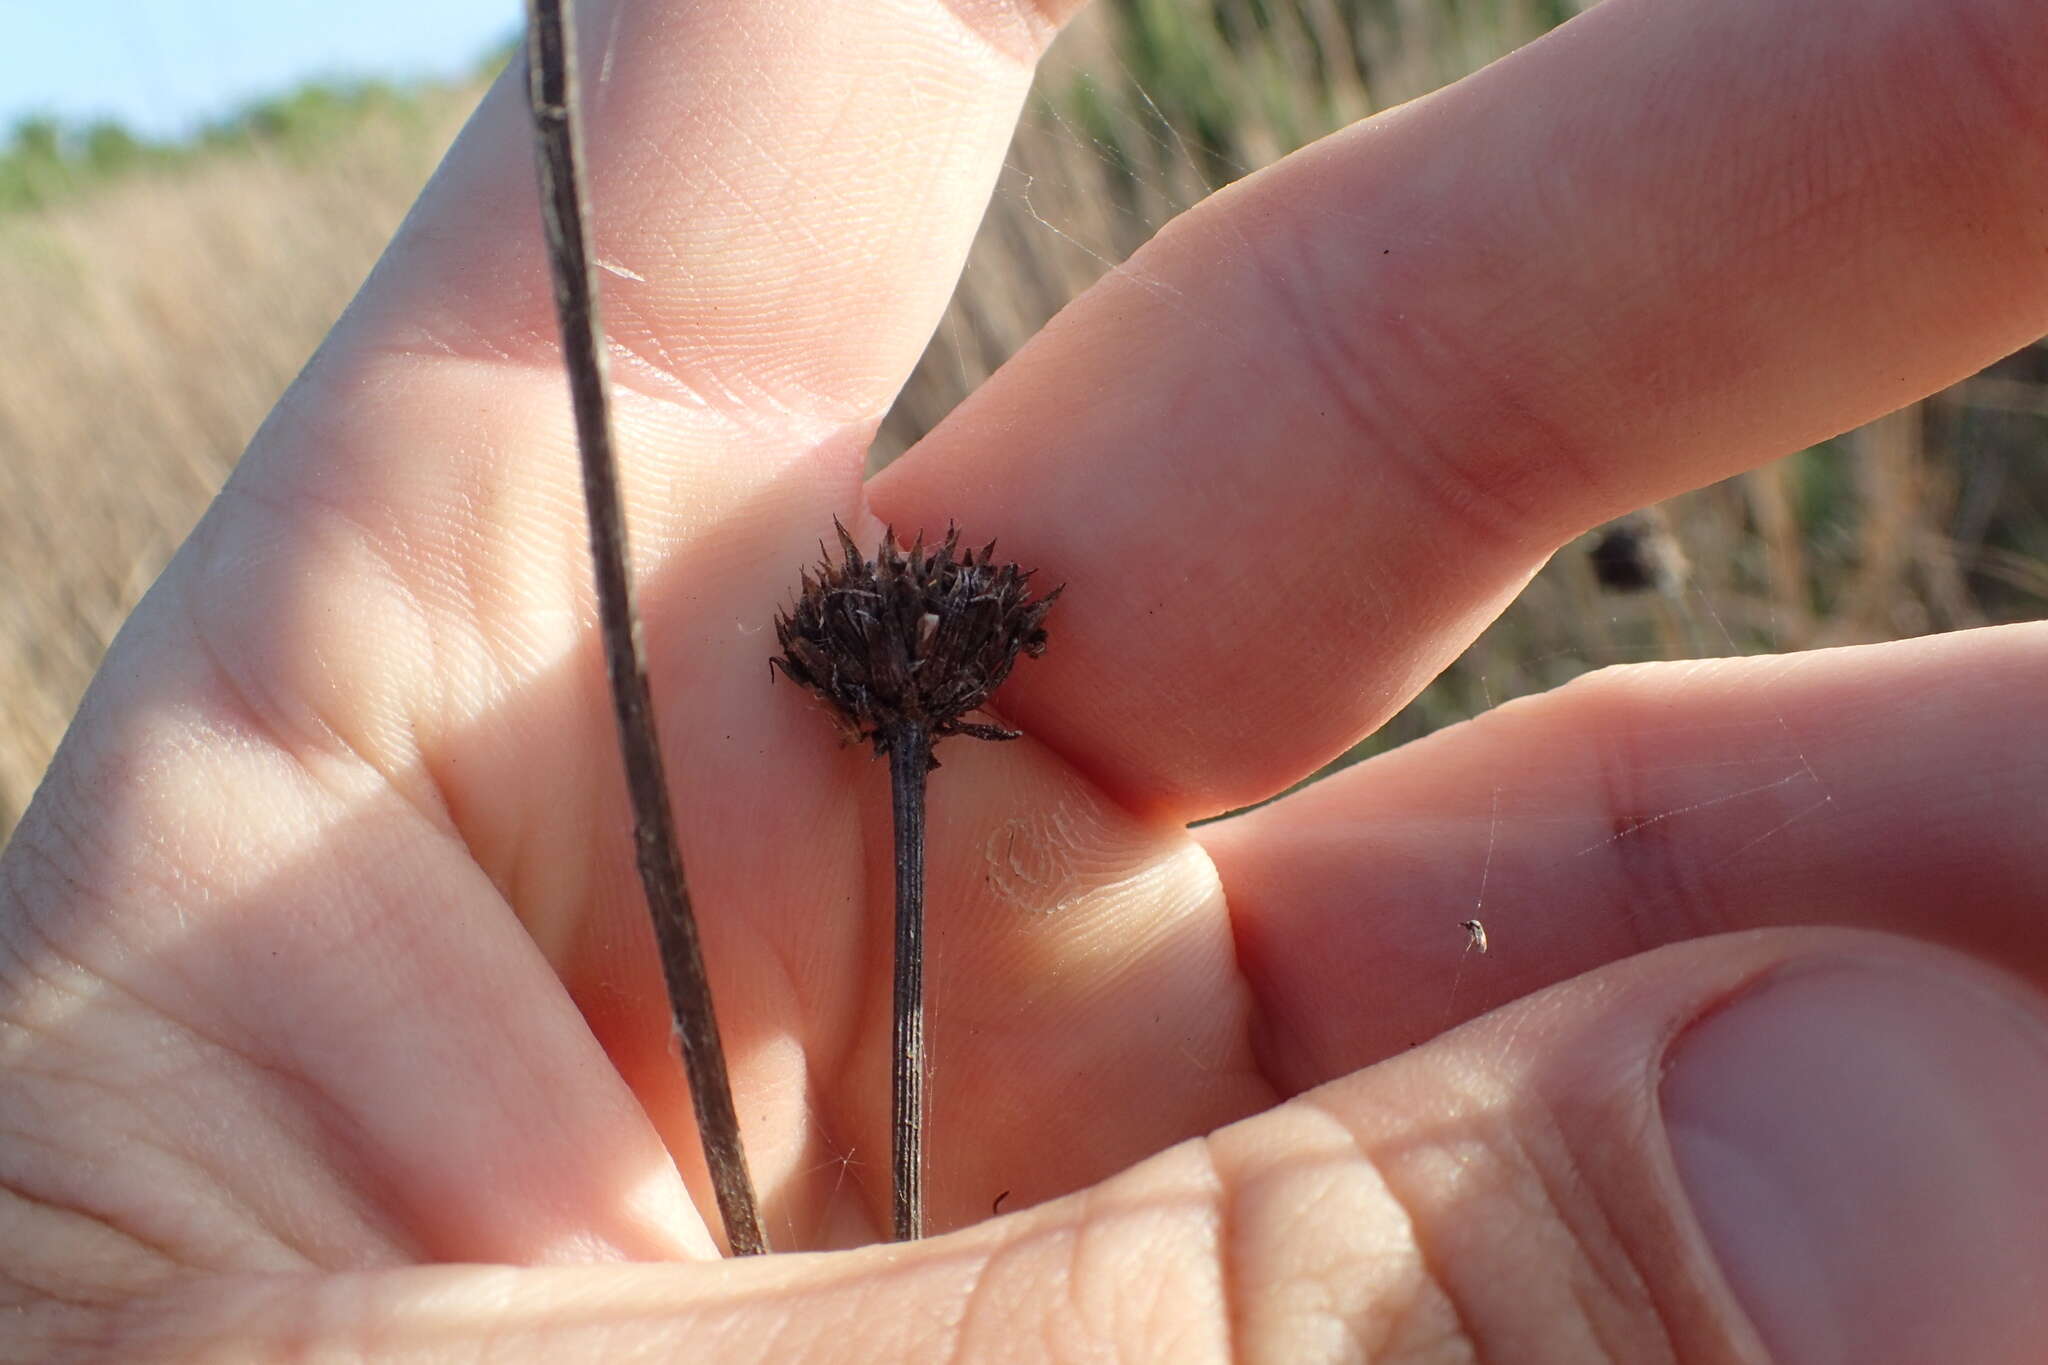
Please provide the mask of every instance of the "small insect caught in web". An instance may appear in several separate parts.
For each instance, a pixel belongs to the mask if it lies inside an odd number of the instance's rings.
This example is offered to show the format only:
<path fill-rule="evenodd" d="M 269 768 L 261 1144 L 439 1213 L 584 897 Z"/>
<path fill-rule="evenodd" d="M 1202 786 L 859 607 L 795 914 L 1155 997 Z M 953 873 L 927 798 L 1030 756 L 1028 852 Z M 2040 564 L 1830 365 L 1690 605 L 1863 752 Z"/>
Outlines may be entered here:
<path fill-rule="evenodd" d="M 1450 1023 L 1456 1023 L 1459 1018 L 1456 1011 L 1457 1001 L 1465 970 L 1465 964 L 1475 949 L 1482 956 L 1490 950 L 1486 925 L 1476 917 L 1459 921 L 1460 927 L 1466 935 L 1466 943 L 1459 954 L 1446 1007 L 1446 1015 Z"/>

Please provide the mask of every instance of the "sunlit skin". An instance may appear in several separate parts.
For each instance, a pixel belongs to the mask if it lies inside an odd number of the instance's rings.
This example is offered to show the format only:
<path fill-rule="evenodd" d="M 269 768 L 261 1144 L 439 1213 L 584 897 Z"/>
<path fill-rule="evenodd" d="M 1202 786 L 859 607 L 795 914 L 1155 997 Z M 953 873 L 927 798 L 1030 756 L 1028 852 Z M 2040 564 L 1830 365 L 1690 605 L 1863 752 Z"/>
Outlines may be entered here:
<path fill-rule="evenodd" d="M 118 641 L 0 868 L 0 1243 L 11 1355 L 48 1360 L 332 1350 L 370 1358 L 906 1360 L 1010 1353 L 1156 1359 L 1584 1360 L 1750 1359 L 1799 1339 L 1750 1316 L 1771 1288 L 1718 1273 L 1659 1126 L 1661 1058 L 1730 1000 L 1812 967 L 1964 982 L 2031 1019 L 2042 1010 L 2046 631 L 2032 624 L 1806 656 L 1616 670 L 1500 709 L 1238 819 L 1187 826 L 1281 791 L 1383 721 L 1461 650 L 1561 543 L 1613 515 L 1822 439 L 1951 383 L 2048 329 L 2048 9 L 2035 0 L 1611 1 L 1476 77 L 1329 138 L 1211 197 L 1066 311 L 931 436 L 865 485 L 864 450 L 948 298 L 1059 4 L 732 0 L 582 7 L 595 230 L 603 280 L 633 548 L 678 820 L 768 1234 L 782 1256 L 723 1262 L 639 891 L 593 619 L 585 530 L 517 74 L 495 88 L 358 298 Z M 954 523 L 1066 589 L 1047 652 L 1012 675 L 995 708 L 1018 742 L 949 744 L 930 788 L 928 1241 L 887 1248 L 890 882 L 887 774 L 796 686 L 768 684 L 773 616 L 838 516 L 859 543 Z M 1984 1163 L 1930 1168 L 1905 1187 L 2011 1217 L 1983 1235 L 2015 1275 L 1981 1274 L 1874 1305 L 1856 1360 L 1993 1360 L 2048 1335 L 2048 1184 Z M 2011 1123 L 2036 1094 L 1966 1041 Z M 1488 952 L 1468 951 L 1481 867 Z"/>

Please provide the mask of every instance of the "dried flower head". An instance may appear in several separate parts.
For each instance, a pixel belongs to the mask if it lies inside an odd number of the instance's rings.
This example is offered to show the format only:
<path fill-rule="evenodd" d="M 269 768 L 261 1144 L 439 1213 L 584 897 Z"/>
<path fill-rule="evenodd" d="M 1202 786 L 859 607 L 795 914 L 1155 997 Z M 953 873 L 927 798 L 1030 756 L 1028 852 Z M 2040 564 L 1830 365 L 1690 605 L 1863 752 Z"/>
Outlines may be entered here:
<path fill-rule="evenodd" d="M 951 526 L 938 549 L 927 551 L 921 535 L 906 555 L 887 532 L 872 561 L 865 558 L 835 518 L 843 559 L 835 563 L 828 554 L 815 571 L 806 570 L 795 603 L 775 619 L 782 656 L 771 660 L 785 675 L 825 699 L 850 740 L 870 740 L 881 755 L 907 730 L 920 730 L 933 741 L 957 733 L 989 739 L 1014 739 L 1017 733 L 992 724 L 967 722 L 1007 677 L 1020 653 L 1036 657 L 1046 648 L 1045 616 L 1061 589 L 1033 599 L 1027 586 L 1032 573 L 1014 564 L 993 562 L 994 541 L 977 552 L 958 553 L 959 530 Z"/>

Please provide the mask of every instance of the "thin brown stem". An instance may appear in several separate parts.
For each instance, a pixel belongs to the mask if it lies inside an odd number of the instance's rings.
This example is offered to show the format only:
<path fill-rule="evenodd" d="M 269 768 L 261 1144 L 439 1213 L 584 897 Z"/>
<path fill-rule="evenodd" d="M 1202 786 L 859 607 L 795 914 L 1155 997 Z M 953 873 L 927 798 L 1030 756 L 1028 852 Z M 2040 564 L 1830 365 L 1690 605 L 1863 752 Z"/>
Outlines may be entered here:
<path fill-rule="evenodd" d="M 626 536 L 607 399 L 605 356 L 586 238 L 571 31 L 566 14 L 570 0 L 528 0 L 528 86 L 537 139 L 543 219 L 580 451 L 605 656 L 633 811 L 637 863 L 656 933 L 672 1013 L 711 1181 L 731 1249 L 738 1256 L 767 1250 L 747 1167 L 694 914 L 687 891 L 661 757 L 627 561 Z"/>
<path fill-rule="evenodd" d="M 923 1157 L 927 1115 L 923 991 L 924 957 L 924 862 L 926 781 L 931 762 L 932 738 L 923 727 L 905 724 L 892 735 L 889 746 L 893 820 L 896 897 L 893 1021 L 892 1127 L 893 1233 L 897 1241 L 916 1240 L 924 1232 Z"/>

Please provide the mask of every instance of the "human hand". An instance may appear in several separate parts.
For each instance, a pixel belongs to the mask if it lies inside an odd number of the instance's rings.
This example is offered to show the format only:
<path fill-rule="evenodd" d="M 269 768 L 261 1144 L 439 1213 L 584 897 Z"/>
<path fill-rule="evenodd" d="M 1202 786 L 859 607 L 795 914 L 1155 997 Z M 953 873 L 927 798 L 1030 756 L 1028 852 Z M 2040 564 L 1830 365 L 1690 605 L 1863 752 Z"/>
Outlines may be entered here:
<path fill-rule="evenodd" d="M 17 1357 L 268 1356 L 864 1359 L 1102 1354 L 1158 1358 L 2024 1360 L 2048 1340 L 2048 1204 L 2030 1159 L 2048 1119 L 2040 833 L 2048 749 L 2026 724 L 2048 641 L 2034 626 L 1826 654 L 1620 670 L 1480 718 L 1244 817 L 1185 827 L 1285 787 L 1379 722 L 1459 651 L 1559 543 L 1610 515 L 1833 433 L 1934 389 L 2040 333 L 2048 316 L 2048 14 L 2033 0 L 1861 0 L 1828 9 L 1614 0 L 1479 77 L 1332 138 L 1212 198 L 1073 307 L 922 445 L 863 488 L 863 448 L 944 305 L 1050 22 L 1028 6 L 590 6 L 584 32 L 599 257 L 629 269 L 605 293 L 643 609 L 687 862 L 768 1230 L 780 1250 L 859 1249 L 721 1264 L 638 891 L 592 619 L 581 507 L 516 79 L 495 90 L 382 265 L 118 643 L 5 860 L 6 1250 Z M 1051 645 L 999 698 L 1023 742 L 950 745 L 932 787 L 932 1215 L 947 1237 L 862 1248 L 887 1221 L 888 825 L 883 773 L 792 688 L 767 686 L 768 620 L 837 513 L 861 539 L 952 520 L 1069 587 Z M 1451 984 L 1479 877 L 1501 887 L 1494 953 Z"/>

